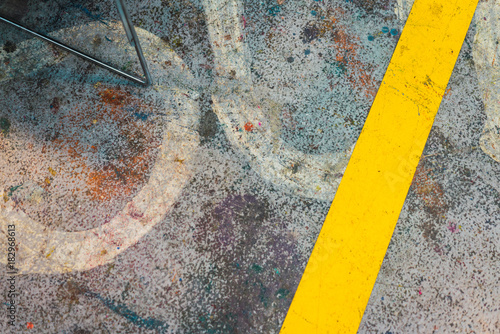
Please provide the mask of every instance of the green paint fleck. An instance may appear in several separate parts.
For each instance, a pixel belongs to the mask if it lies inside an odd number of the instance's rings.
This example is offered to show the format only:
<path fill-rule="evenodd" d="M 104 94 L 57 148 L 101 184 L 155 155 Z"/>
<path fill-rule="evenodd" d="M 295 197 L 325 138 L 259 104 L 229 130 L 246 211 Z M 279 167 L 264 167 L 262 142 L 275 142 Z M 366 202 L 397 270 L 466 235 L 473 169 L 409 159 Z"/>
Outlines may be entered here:
<path fill-rule="evenodd" d="M 266 295 L 267 289 L 263 284 L 262 282 L 259 282 L 260 286 L 260 291 L 259 295 L 261 303 L 263 303 L 264 307 L 267 308 L 269 304 L 269 298 L 267 294 Z"/>
<path fill-rule="evenodd" d="M 276 297 L 281 299 L 287 297 L 290 292 L 289 290 L 282 288 L 280 288 L 276 293 Z"/>
<path fill-rule="evenodd" d="M 23 185 L 21 183 L 20 185 L 12 187 L 9 190 L 8 197 L 11 197 L 13 193 L 14 192 Z"/>
<path fill-rule="evenodd" d="M 324 68 L 323 71 L 328 75 L 332 75 L 338 77 L 345 75 L 347 71 L 347 69 L 346 64 L 342 61 L 335 61 L 331 63 L 330 62 L 328 67 Z"/>
<path fill-rule="evenodd" d="M 11 124 L 9 120 L 5 117 L 0 117 L 0 132 L 4 134 L 4 135 L 8 133 L 10 129 Z"/>
<path fill-rule="evenodd" d="M 263 268 L 260 266 L 256 264 L 253 264 L 251 268 L 254 271 L 258 273 L 262 272 Z"/>
<path fill-rule="evenodd" d="M 122 71 L 126 71 L 130 70 L 132 63 L 132 61 L 127 62 L 122 68 Z"/>
<path fill-rule="evenodd" d="M 205 291 L 208 293 L 210 293 L 212 288 L 212 281 L 210 281 L 205 288 Z"/>

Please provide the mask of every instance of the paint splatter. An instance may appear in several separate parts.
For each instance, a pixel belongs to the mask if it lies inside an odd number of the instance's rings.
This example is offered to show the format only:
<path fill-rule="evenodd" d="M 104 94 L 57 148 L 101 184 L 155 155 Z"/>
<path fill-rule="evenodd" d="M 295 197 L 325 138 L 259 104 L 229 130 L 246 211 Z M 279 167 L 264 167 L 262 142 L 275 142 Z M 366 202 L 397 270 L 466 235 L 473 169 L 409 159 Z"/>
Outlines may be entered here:
<path fill-rule="evenodd" d="M 10 130 L 11 124 L 9 119 L 5 117 L 0 117 L 0 133 L 6 135 Z"/>

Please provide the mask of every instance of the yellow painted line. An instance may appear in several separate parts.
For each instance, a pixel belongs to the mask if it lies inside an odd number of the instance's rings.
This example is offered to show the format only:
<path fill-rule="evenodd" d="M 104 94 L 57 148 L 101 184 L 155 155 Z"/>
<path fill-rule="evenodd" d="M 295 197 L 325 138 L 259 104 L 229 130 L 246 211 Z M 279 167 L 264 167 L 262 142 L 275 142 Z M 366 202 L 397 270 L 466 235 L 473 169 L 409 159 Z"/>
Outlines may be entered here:
<path fill-rule="evenodd" d="M 284 334 L 337 333 L 355 333 L 358 328 L 418 163 L 478 1 L 474 0 L 416 0 L 403 31 L 340 185 L 312 253 L 280 333 Z"/>

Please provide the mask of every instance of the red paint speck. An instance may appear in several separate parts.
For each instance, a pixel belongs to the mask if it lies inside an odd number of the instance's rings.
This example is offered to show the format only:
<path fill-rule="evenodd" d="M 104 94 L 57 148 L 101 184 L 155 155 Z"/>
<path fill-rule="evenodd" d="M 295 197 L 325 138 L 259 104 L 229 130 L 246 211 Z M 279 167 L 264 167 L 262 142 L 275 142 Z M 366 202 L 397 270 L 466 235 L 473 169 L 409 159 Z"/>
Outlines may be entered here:
<path fill-rule="evenodd" d="M 420 288 L 418 292 L 419 292 L 419 295 L 422 295 L 422 292 Z"/>
<path fill-rule="evenodd" d="M 27 328 L 29 329 L 33 329 L 34 326 L 33 323 L 29 322 L 27 324 Z"/>
<path fill-rule="evenodd" d="M 245 130 L 248 131 L 252 131 L 253 129 L 253 124 L 249 122 L 247 122 L 244 126 Z"/>

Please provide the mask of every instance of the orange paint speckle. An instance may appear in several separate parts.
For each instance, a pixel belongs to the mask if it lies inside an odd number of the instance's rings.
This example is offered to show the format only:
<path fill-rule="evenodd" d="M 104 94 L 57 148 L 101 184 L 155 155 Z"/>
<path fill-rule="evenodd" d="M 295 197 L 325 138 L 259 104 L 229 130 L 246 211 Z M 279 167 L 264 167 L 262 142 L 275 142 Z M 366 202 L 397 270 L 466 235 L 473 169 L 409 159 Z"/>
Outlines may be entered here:
<path fill-rule="evenodd" d="M 134 106 L 139 110 L 147 114 L 153 112 L 153 107 L 124 90 L 107 87 L 101 84 L 97 89 L 100 100 L 91 100 L 86 103 L 81 103 L 77 113 L 66 115 L 62 117 L 65 126 L 71 126 L 77 129 L 89 130 L 98 123 L 107 123 L 114 122 L 117 126 L 120 133 L 127 141 L 128 148 L 127 153 L 111 161 L 105 166 L 96 166 L 89 161 L 88 153 L 97 153 L 99 149 L 98 144 L 90 145 L 84 144 L 64 134 L 53 140 L 53 144 L 66 148 L 70 157 L 71 162 L 81 167 L 80 177 L 84 177 L 88 186 L 88 194 L 93 200 L 108 201 L 119 195 L 131 196 L 135 189 L 145 182 L 146 176 L 150 167 L 150 158 L 154 155 L 154 151 L 160 144 L 159 138 L 148 128 L 148 124 L 137 121 L 128 114 L 127 107 Z"/>
<path fill-rule="evenodd" d="M 414 176 L 412 188 L 416 191 L 417 196 L 423 201 L 426 208 L 432 212 L 439 214 L 443 214 L 446 210 L 447 207 L 444 198 L 444 192 L 442 187 L 439 183 L 435 178 L 434 174 L 431 169 L 427 168 L 422 165 L 419 165 Z"/>
<path fill-rule="evenodd" d="M 27 322 L 27 328 L 29 329 L 33 329 L 34 326 L 33 323 L 29 322 Z"/>
<path fill-rule="evenodd" d="M 118 89 L 105 89 L 99 93 L 102 102 L 104 103 L 113 105 L 118 106 L 122 105 L 125 102 L 127 102 L 131 96 L 128 92 L 124 92 Z"/>
<path fill-rule="evenodd" d="M 253 124 L 251 122 L 247 122 L 244 126 L 245 130 L 248 131 L 252 131 L 253 129 Z"/>

